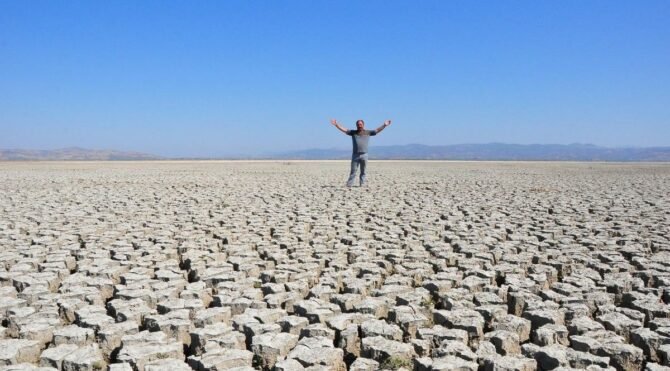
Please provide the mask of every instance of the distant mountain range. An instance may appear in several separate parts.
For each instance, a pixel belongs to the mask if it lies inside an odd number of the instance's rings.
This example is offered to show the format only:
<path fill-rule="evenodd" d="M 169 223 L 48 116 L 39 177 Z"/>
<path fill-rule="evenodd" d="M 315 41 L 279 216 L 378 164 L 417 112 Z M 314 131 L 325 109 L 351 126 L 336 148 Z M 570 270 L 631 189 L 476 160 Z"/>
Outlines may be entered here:
<path fill-rule="evenodd" d="M 104 150 L 88 149 L 76 147 L 71 147 L 62 149 L 48 150 L 0 149 L 0 160 L 10 161 L 15 160 L 55 161 L 62 160 L 62 161 L 73 160 L 96 161 L 131 160 L 153 160 L 160 159 L 162 157 L 144 153 L 110 150 Z"/>
<path fill-rule="evenodd" d="M 586 161 L 657 162 L 663 161 L 670 162 L 670 147 L 628 147 L 616 148 L 602 147 L 589 144 L 535 144 L 527 145 L 496 143 L 486 144 L 466 144 L 435 146 L 416 144 L 372 147 L 370 153 L 371 159 L 450 160 L 504 160 L 553 161 Z M 72 147 L 53 150 L 24 150 L 20 149 L 0 150 L 0 160 L 32 160 L 45 161 L 68 160 L 102 161 L 115 160 L 154 160 L 187 159 L 196 160 L 205 158 L 177 158 L 163 157 L 145 153 L 108 150 L 100 150 Z M 309 149 L 296 151 L 254 156 L 231 156 L 206 159 L 274 159 L 287 160 L 294 159 L 317 160 L 351 158 L 351 149 Z"/>
<path fill-rule="evenodd" d="M 614 148 L 602 147 L 589 144 L 571 144 L 567 145 L 553 144 L 533 144 L 527 145 L 496 143 L 486 144 L 465 144 L 434 146 L 417 144 L 386 146 L 376 146 L 370 149 L 370 157 L 376 159 L 416 159 L 439 160 L 514 160 L 559 161 L 670 161 L 670 147 L 624 148 Z M 274 157 L 282 159 L 345 159 L 351 157 L 351 150 L 339 149 L 310 149 L 301 151 L 288 152 L 275 155 Z"/>

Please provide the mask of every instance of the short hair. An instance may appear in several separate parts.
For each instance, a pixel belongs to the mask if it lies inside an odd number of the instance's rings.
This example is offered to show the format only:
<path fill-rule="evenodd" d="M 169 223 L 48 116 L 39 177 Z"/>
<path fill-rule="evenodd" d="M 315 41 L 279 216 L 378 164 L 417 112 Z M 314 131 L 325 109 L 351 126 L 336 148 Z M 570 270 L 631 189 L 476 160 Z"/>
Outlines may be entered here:
<path fill-rule="evenodd" d="M 364 125 L 364 120 L 360 119 L 356 121 L 356 125 L 358 125 L 359 122 Z"/>

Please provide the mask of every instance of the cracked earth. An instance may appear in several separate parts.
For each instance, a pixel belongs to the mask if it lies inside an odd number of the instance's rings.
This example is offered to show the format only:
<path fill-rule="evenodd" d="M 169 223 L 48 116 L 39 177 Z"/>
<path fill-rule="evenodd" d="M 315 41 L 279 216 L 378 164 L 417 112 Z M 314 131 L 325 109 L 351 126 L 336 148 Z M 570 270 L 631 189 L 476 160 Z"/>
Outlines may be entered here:
<path fill-rule="evenodd" d="M 411 370 L 670 370 L 670 164 L 411 162 L 370 161 L 368 187 L 344 188 L 349 166 L 346 162 L 89 162 L 0 163 L 0 370 L 338 370 L 406 369 Z"/>

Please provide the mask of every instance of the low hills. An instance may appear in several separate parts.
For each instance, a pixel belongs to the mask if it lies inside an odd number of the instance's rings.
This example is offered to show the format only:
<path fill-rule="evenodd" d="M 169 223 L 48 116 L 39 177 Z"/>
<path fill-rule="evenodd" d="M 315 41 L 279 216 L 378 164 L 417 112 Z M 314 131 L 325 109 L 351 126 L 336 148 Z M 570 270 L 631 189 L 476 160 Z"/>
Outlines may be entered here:
<path fill-rule="evenodd" d="M 370 157 L 376 159 L 415 159 L 438 160 L 491 160 L 566 161 L 641 161 L 670 161 L 670 147 L 653 147 L 637 148 L 633 147 L 619 148 L 602 147 L 589 144 L 531 144 L 527 145 L 498 143 L 486 144 L 465 144 L 433 146 L 417 144 L 385 146 L 371 146 Z M 345 159 L 351 156 L 351 149 L 310 149 L 306 150 L 282 153 L 274 156 L 283 159 Z"/>
<path fill-rule="evenodd" d="M 14 160 L 37 161 L 102 161 L 125 160 L 156 160 L 162 157 L 144 153 L 112 150 L 87 149 L 78 147 L 70 147 L 61 149 L 47 150 L 8 149 L 0 149 L 0 160 L 10 161 Z"/>
<path fill-rule="evenodd" d="M 370 159 L 425 160 L 522 161 L 599 161 L 622 162 L 670 162 L 670 147 L 603 147 L 590 144 L 527 144 L 486 143 L 482 144 L 431 145 L 414 144 L 383 146 L 371 146 Z M 352 151 L 348 148 L 314 149 L 246 156 L 236 156 L 173 158 L 138 152 L 110 150 L 88 149 L 77 147 L 71 147 L 62 149 L 48 150 L 0 149 L 0 161 L 106 161 L 123 160 L 127 161 L 140 160 L 162 160 L 235 159 L 320 160 L 350 158 Z"/>

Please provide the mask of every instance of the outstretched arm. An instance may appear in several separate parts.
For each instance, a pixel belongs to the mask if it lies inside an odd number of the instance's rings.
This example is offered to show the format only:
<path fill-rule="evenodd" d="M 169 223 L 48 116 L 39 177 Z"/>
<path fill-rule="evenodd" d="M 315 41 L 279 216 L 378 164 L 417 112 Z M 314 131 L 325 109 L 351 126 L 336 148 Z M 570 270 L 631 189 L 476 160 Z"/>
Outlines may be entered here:
<path fill-rule="evenodd" d="M 337 129 L 346 134 L 347 132 L 347 130 L 340 125 L 335 119 L 331 119 L 331 124 L 337 128 Z"/>
<path fill-rule="evenodd" d="M 386 120 L 382 125 L 375 130 L 376 134 L 380 133 L 382 131 L 388 126 L 391 124 L 391 120 Z"/>

